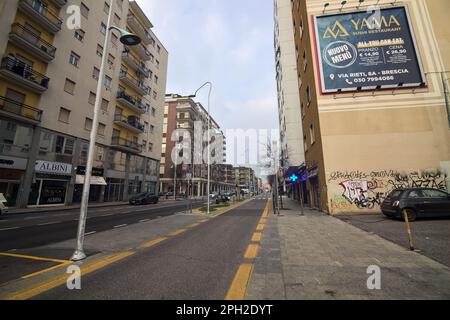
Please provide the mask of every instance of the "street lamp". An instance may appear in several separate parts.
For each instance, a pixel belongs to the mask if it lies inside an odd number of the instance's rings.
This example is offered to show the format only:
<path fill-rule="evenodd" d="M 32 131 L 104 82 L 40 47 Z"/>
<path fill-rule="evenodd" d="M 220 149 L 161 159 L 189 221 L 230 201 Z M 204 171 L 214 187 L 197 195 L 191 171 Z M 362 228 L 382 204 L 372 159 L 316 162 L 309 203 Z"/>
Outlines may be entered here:
<path fill-rule="evenodd" d="M 137 36 L 115 26 L 111 26 L 114 4 L 114 0 L 111 0 L 110 3 L 106 34 L 103 48 L 101 68 L 100 67 L 99 78 L 97 87 L 93 121 L 90 135 L 89 150 L 84 183 L 82 199 L 80 210 L 80 217 L 78 226 L 77 241 L 76 248 L 71 258 L 72 261 L 79 261 L 87 258 L 83 248 L 88 205 L 90 189 L 91 176 L 94 158 L 95 147 L 98 129 L 99 118 L 101 103 L 101 94 L 105 70 L 108 57 L 107 54 L 110 37 L 110 31 L 113 29 L 117 30 L 120 34 L 120 42 L 125 45 L 130 46 L 141 44 L 141 39 Z"/>
<path fill-rule="evenodd" d="M 210 212 L 210 189 L 211 167 L 211 152 L 210 148 L 211 136 L 210 129 L 211 131 L 211 124 L 210 105 L 210 101 L 212 89 L 213 86 L 211 82 L 206 82 L 198 89 L 196 91 L 193 95 L 187 96 L 190 98 L 195 98 L 200 90 L 204 88 L 207 85 L 209 85 L 208 104 L 207 108 L 208 118 L 208 133 L 207 131 L 208 139 L 208 145 L 207 149 L 208 153 L 208 171 L 207 190 L 208 197 L 207 206 L 207 213 L 209 216 Z"/>

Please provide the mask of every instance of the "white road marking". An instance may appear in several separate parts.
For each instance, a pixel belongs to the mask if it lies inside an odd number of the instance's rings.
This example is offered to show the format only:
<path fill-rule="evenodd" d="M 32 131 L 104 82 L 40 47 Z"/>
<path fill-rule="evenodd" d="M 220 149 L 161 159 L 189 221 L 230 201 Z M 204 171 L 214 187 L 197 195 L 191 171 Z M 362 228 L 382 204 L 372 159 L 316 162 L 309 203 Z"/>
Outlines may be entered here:
<path fill-rule="evenodd" d="M 53 215 L 53 217 L 59 217 L 72 215 L 68 213 L 65 214 L 61 214 Z"/>
<path fill-rule="evenodd" d="M 100 215 L 100 217 L 104 217 L 116 215 L 113 213 L 112 214 L 108 214 Z"/>
<path fill-rule="evenodd" d="M 125 227 L 127 226 L 127 224 L 123 224 L 123 225 L 114 226 L 115 229 Z"/>
<path fill-rule="evenodd" d="M 145 219 L 143 220 L 138 221 L 141 223 L 150 221 L 150 219 Z"/>
<path fill-rule="evenodd" d="M 43 216 L 38 216 L 34 217 L 29 217 L 22 219 L 25 220 L 33 220 L 42 218 L 46 218 Z"/>
<path fill-rule="evenodd" d="M 8 228 L 0 229 L 0 231 L 15 230 L 21 228 L 19 227 L 10 227 L 12 228 Z"/>
<path fill-rule="evenodd" d="M 91 231 L 93 232 L 86 233 L 85 236 L 87 236 L 92 235 L 96 233 L 96 231 Z"/>
<path fill-rule="evenodd" d="M 56 222 L 51 222 L 39 224 L 36 226 L 44 226 L 56 224 L 62 223 L 62 221 L 54 221 Z"/>

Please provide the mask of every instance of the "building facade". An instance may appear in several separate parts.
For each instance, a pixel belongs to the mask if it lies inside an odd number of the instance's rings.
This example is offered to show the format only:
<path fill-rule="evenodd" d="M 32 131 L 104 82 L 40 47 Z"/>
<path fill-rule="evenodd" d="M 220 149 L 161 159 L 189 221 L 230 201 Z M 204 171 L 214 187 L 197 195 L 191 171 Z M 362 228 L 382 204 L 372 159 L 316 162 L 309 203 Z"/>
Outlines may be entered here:
<path fill-rule="evenodd" d="M 97 94 L 101 94 L 102 101 L 90 198 L 91 202 L 126 201 L 130 195 L 143 191 L 156 191 L 158 185 L 164 100 L 168 58 L 168 52 L 152 31 L 153 26 L 136 2 L 124 0 L 113 1 L 113 25 L 137 34 L 143 41 L 139 46 L 127 47 L 121 44 L 116 30 L 111 32 L 108 50 L 108 62 L 104 79 L 98 79 L 111 1 L 18 0 L 2 2 L 0 48 L 3 57 L 0 73 L 0 192 L 6 195 L 10 207 L 57 205 L 69 205 L 81 201 L 95 98 Z M 68 22 L 74 12 L 66 9 L 74 5 L 79 9 L 81 21 L 80 28 L 72 28 Z M 102 93 L 96 93 L 97 81 L 103 81 Z"/>
<path fill-rule="evenodd" d="M 199 197 L 207 195 L 208 168 L 207 149 L 208 141 L 207 137 L 209 116 L 204 107 L 193 99 L 174 94 L 167 94 L 164 112 L 164 118 L 162 140 L 162 148 L 160 178 L 160 192 L 171 192 L 184 193 Z M 229 176 L 228 168 L 225 164 L 226 154 L 226 139 L 217 122 L 211 116 L 211 174 L 210 192 L 221 193 L 233 190 L 234 186 L 226 180 Z"/>
<path fill-rule="evenodd" d="M 308 199 L 313 207 L 332 214 L 346 212 L 379 212 L 381 203 L 393 189 L 405 187 L 429 187 L 445 190 L 449 190 L 450 162 L 450 126 L 448 85 L 450 61 L 449 35 L 444 12 L 450 11 L 450 2 L 443 0 L 408 0 L 392 4 L 392 1 L 378 1 L 379 8 L 357 1 L 329 1 L 327 6 L 320 0 L 294 1 L 292 5 L 295 30 L 295 45 L 297 49 L 299 86 L 304 134 Z M 400 67 L 367 74 L 335 73 L 330 74 L 330 70 L 344 70 L 357 61 L 360 67 L 378 69 L 377 65 L 396 65 Z M 358 81 L 380 81 L 379 85 L 370 86 L 361 84 L 350 90 L 346 85 L 333 87 L 341 79 L 348 84 Z M 351 40 L 366 35 L 371 41 L 359 41 L 353 54 Z M 383 81 L 394 79 L 400 74 L 406 74 L 405 79 L 389 85 L 384 85 Z M 383 42 L 372 41 L 376 34 L 389 39 L 390 34 L 401 35 Z M 424 79 L 411 83 L 406 82 L 415 75 Z M 352 24 L 345 25 L 344 15 L 350 15 Z M 414 63 L 419 71 L 413 72 L 407 63 Z M 327 28 L 322 29 L 322 21 L 331 21 Z M 320 44 L 332 42 L 323 50 Z M 340 44 L 345 46 L 335 47 L 336 40 Z M 392 14 L 393 10 L 404 14 Z M 372 52 L 383 52 L 383 56 Z"/>

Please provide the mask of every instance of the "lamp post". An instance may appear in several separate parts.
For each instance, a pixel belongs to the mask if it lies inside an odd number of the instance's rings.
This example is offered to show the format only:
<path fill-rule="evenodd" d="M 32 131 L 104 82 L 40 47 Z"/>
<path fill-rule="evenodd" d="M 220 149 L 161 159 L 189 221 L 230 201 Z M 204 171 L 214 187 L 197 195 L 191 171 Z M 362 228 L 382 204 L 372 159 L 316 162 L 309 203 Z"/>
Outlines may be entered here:
<path fill-rule="evenodd" d="M 211 124 L 210 105 L 210 101 L 212 89 L 213 86 L 211 82 L 206 82 L 198 89 L 196 91 L 193 95 L 187 96 L 190 98 L 195 98 L 200 90 L 204 88 L 207 85 L 209 85 L 208 104 L 207 108 L 208 118 L 208 130 L 207 134 L 208 138 L 208 144 L 207 148 L 208 154 L 208 169 L 207 190 L 208 197 L 207 206 L 207 213 L 209 216 L 210 212 L 210 189 L 211 167 L 211 152 L 210 148 L 211 136 Z"/>
<path fill-rule="evenodd" d="M 79 261 L 86 258 L 83 247 L 84 243 L 85 229 L 89 198 L 91 177 L 93 165 L 96 140 L 98 130 L 98 126 L 101 103 L 101 94 L 105 71 L 107 61 L 108 57 L 107 54 L 110 37 L 110 31 L 114 29 L 120 32 L 120 42 L 125 45 L 131 46 L 140 44 L 141 40 L 139 37 L 115 26 L 111 26 L 114 4 L 114 0 L 110 0 L 110 4 L 107 25 L 107 30 L 103 47 L 102 60 L 97 87 L 93 121 L 90 135 L 89 150 L 86 168 L 82 199 L 80 210 L 80 215 L 78 227 L 76 248 L 71 258 L 72 261 Z"/>

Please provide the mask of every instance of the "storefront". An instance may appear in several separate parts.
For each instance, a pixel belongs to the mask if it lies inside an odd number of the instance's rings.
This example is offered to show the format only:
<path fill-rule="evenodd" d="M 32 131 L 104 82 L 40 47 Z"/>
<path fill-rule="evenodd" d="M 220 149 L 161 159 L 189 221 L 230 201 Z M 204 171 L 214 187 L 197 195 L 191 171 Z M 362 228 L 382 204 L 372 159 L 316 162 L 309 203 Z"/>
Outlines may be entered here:
<path fill-rule="evenodd" d="M 91 184 L 89 196 L 89 202 L 101 202 L 103 199 L 103 193 L 107 184 L 104 178 L 104 168 L 93 168 L 92 173 L 91 180 Z M 73 197 L 73 203 L 81 203 L 85 179 L 86 167 L 84 166 L 78 166 L 77 169 L 76 182 Z"/>
<path fill-rule="evenodd" d="M 72 173 L 72 165 L 70 164 L 37 160 L 35 167 L 35 173 L 28 202 L 29 206 L 64 205 L 66 200 L 68 186 L 70 182 Z"/>
<path fill-rule="evenodd" d="M 25 172 L 28 160 L 27 159 L 11 157 L 4 156 L 0 156 L 0 194 L 3 194 L 7 201 L 6 205 L 9 207 L 15 207 L 20 185 Z"/>

